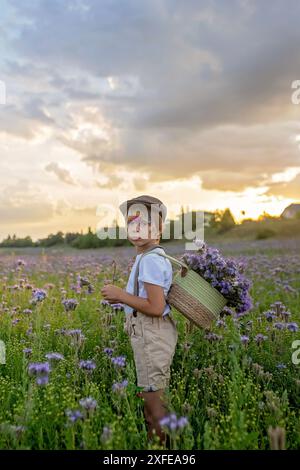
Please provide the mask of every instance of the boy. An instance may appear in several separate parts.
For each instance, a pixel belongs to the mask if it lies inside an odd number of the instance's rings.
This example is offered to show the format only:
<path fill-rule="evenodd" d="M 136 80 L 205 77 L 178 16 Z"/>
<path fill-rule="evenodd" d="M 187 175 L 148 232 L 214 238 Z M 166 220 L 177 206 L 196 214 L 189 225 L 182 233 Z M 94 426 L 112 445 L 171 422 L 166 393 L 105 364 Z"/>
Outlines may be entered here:
<path fill-rule="evenodd" d="M 144 414 L 148 429 L 148 439 L 151 440 L 154 430 L 159 437 L 162 444 L 166 444 L 166 437 L 160 426 L 160 420 L 168 413 L 164 395 L 170 381 L 170 369 L 178 338 L 176 322 L 172 319 L 170 305 L 165 301 L 172 282 L 172 266 L 169 260 L 156 253 L 164 251 L 159 247 L 154 247 L 159 244 L 166 215 L 166 208 L 159 199 L 149 196 L 141 196 L 122 203 L 120 208 L 126 220 L 128 238 L 136 248 L 136 258 L 127 283 L 126 291 L 118 287 L 110 285 L 105 286 L 101 291 L 105 299 L 112 303 L 117 302 L 124 303 L 126 316 L 125 329 L 129 336 L 133 350 L 137 376 L 137 385 L 143 389 L 141 395 L 144 399 Z M 139 266 L 138 286 L 139 294 L 134 296 L 134 278 L 138 262 Z M 142 256 L 145 251 L 156 248 L 146 255 Z"/>

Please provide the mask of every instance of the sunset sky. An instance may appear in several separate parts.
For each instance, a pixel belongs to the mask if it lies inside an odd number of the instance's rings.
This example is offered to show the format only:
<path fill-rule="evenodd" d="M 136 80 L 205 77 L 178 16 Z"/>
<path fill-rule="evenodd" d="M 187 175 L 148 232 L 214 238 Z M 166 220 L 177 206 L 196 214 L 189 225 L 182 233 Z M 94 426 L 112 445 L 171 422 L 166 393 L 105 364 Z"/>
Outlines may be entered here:
<path fill-rule="evenodd" d="M 106 208 L 111 205 L 110 219 L 116 218 L 118 205 L 124 200 L 142 194 L 151 194 L 163 200 L 172 218 L 182 207 L 209 211 L 229 207 L 238 221 L 243 216 L 256 218 L 264 211 L 277 216 L 290 202 L 300 202 L 300 106 L 292 103 L 292 82 L 300 78 L 300 2 L 296 0 L 253 1 L 249 0 L 204 1 L 198 0 L 0 0 L 0 79 L 6 86 L 6 103 L 0 104 L 0 240 L 13 232 L 20 236 L 30 235 L 35 239 L 57 231 L 94 230 Z"/>

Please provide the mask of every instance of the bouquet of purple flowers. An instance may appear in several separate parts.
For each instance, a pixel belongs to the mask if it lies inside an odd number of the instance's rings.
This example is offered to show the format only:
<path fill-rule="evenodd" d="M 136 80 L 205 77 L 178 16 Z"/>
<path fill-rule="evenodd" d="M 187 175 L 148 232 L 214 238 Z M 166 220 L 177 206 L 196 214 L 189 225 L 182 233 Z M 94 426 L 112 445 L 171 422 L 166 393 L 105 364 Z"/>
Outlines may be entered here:
<path fill-rule="evenodd" d="M 227 300 L 227 304 L 224 310 L 229 307 L 233 308 L 238 313 L 243 313 L 252 308 L 252 301 L 249 292 L 251 285 L 250 281 L 243 275 L 243 265 L 234 261 L 230 258 L 226 259 L 220 253 L 218 249 L 210 247 L 203 241 L 193 241 L 199 247 L 197 251 L 192 253 L 188 252 L 183 255 L 182 259 L 190 268 L 201 276 L 223 295 Z"/>

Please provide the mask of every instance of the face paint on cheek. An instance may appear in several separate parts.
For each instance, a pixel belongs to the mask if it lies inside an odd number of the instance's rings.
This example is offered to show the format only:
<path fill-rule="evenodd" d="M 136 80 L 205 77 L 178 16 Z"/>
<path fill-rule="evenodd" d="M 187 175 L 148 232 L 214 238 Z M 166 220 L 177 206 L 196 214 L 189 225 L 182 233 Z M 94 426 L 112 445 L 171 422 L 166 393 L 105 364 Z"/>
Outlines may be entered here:
<path fill-rule="evenodd" d="M 135 214 L 127 217 L 127 234 L 129 238 L 133 240 L 142 239 L 148 239 L 149 237 L 148 228 L 149 222 L 143 218 L 142 217 L 139 212 Z"/>

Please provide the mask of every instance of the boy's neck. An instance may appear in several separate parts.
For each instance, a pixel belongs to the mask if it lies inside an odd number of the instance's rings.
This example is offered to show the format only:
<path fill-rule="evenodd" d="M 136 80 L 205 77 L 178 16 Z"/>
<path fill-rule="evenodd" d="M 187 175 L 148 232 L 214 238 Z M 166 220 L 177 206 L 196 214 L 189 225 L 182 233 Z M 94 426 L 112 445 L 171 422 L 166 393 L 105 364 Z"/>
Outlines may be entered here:
<path fill-rule="evenodd" d="M 148 243 L 142 246 L 138 246 L 136 247 L 136 251 L 137 255 L 142 253 L 144 252 L 152 246 L 157 245 L 159 245 L 159 240 L 155 241 L 151 241 Z"/>

